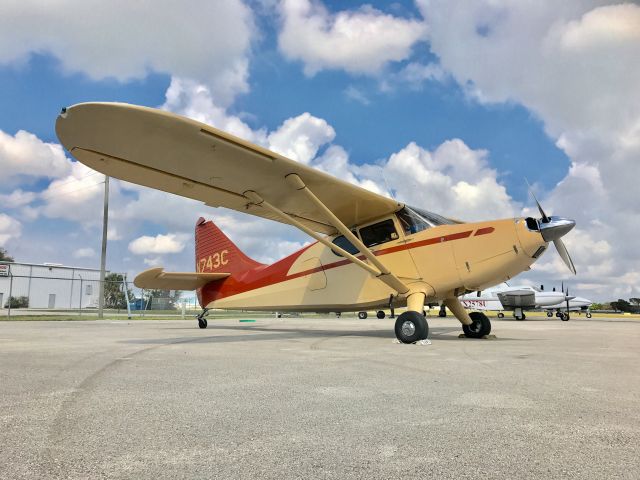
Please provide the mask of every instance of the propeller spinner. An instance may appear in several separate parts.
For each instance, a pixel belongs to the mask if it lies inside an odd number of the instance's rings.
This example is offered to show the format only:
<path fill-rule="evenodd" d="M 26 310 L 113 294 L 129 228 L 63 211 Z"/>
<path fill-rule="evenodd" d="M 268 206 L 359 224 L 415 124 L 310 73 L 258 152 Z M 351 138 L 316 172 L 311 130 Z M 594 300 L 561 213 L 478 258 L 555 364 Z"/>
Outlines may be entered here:
<path fill-rule="evenodd" d="M 553 242 L 556 249 L 564 262 L 572 273 L 576 275 L 576 269 L 565 245 L 561 238 L 575 227 L 575 221 L 570 219 L 556 216 L 547 216 L 529 185 L 529 190 L 536 204 L 541 216 L 538 222 L 543 239 L 548 242 Z"/>

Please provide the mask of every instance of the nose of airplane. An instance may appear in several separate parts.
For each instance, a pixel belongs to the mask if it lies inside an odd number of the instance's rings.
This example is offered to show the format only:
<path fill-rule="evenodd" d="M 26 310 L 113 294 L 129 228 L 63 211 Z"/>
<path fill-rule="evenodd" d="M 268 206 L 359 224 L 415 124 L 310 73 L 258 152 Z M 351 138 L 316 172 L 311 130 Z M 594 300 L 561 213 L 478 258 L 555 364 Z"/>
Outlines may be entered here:
<path fill-rule="evenodd" d="M 565 235 L 575 227 L 575 221 L 570 219 L 554 216 L 549 216 L 547 222 L 540 222 L 539 224 L 540 232 L 544 240 L 547 242 L 555 241 Z"/>

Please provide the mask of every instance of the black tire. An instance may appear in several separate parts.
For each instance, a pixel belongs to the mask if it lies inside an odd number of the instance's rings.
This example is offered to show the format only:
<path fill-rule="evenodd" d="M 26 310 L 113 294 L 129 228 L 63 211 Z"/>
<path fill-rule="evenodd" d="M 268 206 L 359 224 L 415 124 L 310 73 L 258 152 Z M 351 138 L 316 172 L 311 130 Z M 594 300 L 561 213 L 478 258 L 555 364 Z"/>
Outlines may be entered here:
<path fill-rule="evenodd" d="M 441 308 L 438 314 L 439 317 L 443 318 L 447 316 L 446 310 L 443 308 Z"/>
<path fill-rule="evenodd" d="M 413 311 L 406 311 L 397 317 L 395 324 L 395 333 L 398 340 L 403 343 L 409 344 L 428 338 L 428 324 L 424 316 L 417 312 Z"/>
<path fill-rule="evenodd" d="M 381 310 L 377 312 L 376 315 L 378 319 L 384 319 L 386 315 L 384 311 Z"/>
<path fill-rule="evenodd" d="M 553 312 L 549 311 L 548 310 L 546 314 L 547 316 L 548 317 L 553 317 Z"/>
<path fill-rule="evenodd" d="M 367 312 L 359 312 L 358 314 L 358 318 L 361 319 L 366 319 L 368 316 Z"/>
<path fill-rule="evenodd" d="M 569 313 L 562 313 L 561 320 L 564 321 L 568 321 L 570 320 L 570 316 Z"/>
<path fill-rule="evenodd" d="M 199 318 L 198 320 L 198 324 L 199 328 L 204 329 L 206 329 L 208 325 L 208 323 L 206 319 L 204 318 Z"/>
<path fill-rule="evenodd" d="M 500 312 L 497 314 L 498 319 L 499 318 L 504 318 L 504 313 Z"/>
<path fill-rule="evenodd" d="M 485 336 L 490 334 L 491 330 L 491 324 L 489 319 L 484 313 L 480 312 L 471 312 L 469 315 L 473 322 L 471 325 L 463 325 L 463 331 L 466 337 L 471 338 L 481 338 Z"/>
<path fill-rule="evenodd" d="M 527 314 L 523 313 L 521 319 L 522 320 L 526 320 L 526 315 Z"/>
<path fill-rule="evenodd" d="M 558 311 L 555 315 L 556 315 L 556 317 L 560 318 L 562 317 L 562 313 Z"/>
<path fill-rule="evenodd" d="M 592 314 L 589 312 L 586 313 L 586 318 L 592 318 Z"/>

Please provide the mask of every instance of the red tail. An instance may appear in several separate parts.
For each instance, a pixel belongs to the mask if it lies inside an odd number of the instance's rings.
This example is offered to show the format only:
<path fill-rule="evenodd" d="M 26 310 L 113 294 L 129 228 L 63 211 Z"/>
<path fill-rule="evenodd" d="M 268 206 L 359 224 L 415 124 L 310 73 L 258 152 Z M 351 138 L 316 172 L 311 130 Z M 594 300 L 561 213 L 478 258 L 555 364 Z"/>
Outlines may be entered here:
<path fill-rule="evenodd" d="M 234 243 L 211 221 L 206 221 L 201 216 L 196 223 L 195 232 L 196 272 L 227 272 L 232 274 L 241 273 L 250 269 L 263 265 L 253 260 L 240 251 Z"/>

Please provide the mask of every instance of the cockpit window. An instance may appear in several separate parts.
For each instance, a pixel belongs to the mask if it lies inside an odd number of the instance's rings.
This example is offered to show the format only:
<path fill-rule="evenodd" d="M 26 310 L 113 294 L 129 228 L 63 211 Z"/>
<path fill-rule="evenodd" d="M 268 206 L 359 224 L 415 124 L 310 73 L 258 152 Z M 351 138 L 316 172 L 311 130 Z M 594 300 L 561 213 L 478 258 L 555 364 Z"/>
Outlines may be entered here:
<path fill-rule="evenodd" d="M 445 225 L 457 224 L 460 223 L 455 221 L 432 212 L 412 207 L 410 208 L 415 211 L 434 226 Z"/>
<path fill-rule="evenodd" d="M 406 235 L 417 233 L 431 227 L 431 224 L 429 223 L 417 213 L 410 208 L 406 207 L 397 212 L 397 217 Z"/>
<path fill-rule="evenodd" d="M 359 231 L 361 239 L 365 246 L 370 247 L 391 241 L 399 238 L 392 218 L 363 228 L 362 227 Z"/>
<path fill-rule="evenodd" d="M 358 254 L 358 249 L 343 235 L 342 235 L 335 238 L 332 243 L 340 247 L 349 253 L 353 255 Z M 342 256 L 341 254 L 334 250 L 331 251 L 338 256 Z"/>
<path fill-rule="evenodd" d="M 452 220 L 434 213 L 412 207 L 405 206 L 403 209 L 397 212 L 397 216 L 406 234 L 408 235 L 419 232 L 428 228 L 441 225 L 459 223 Z"/>

